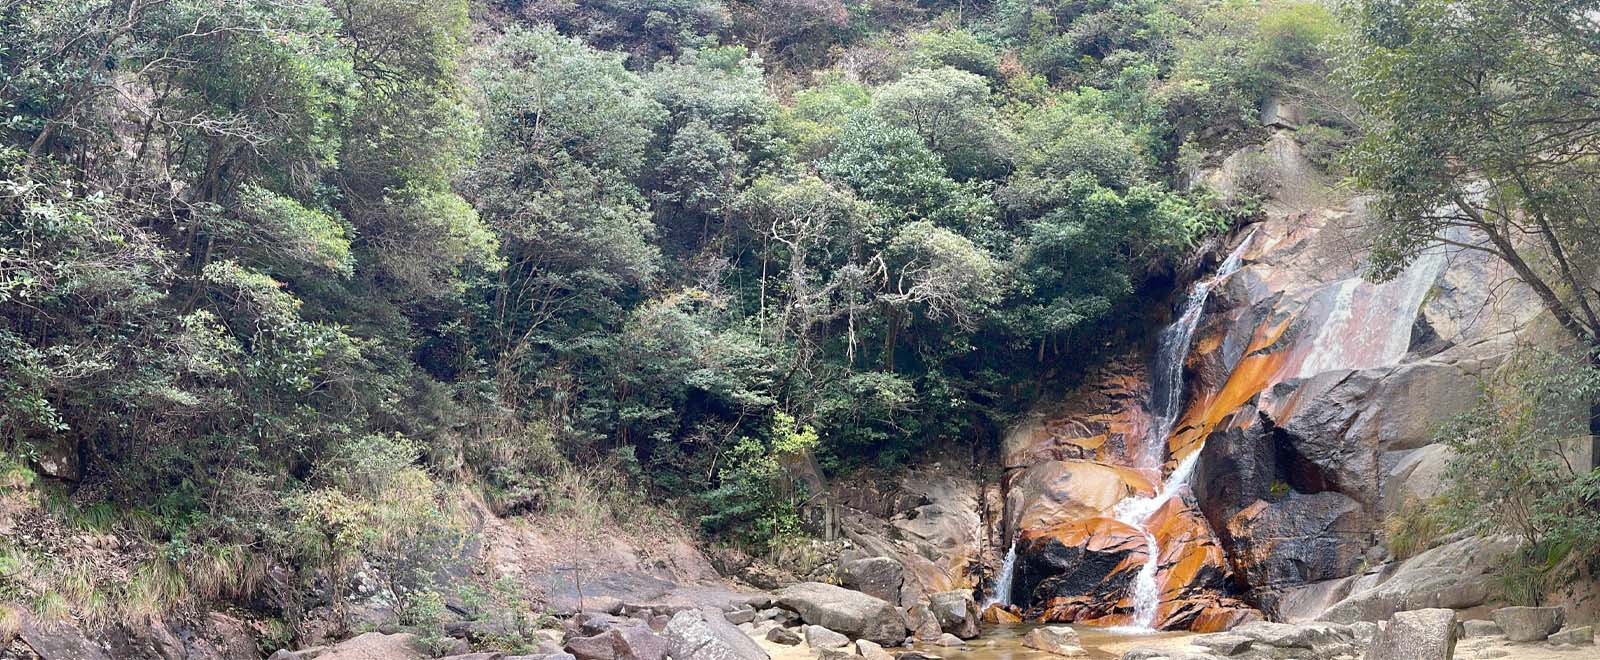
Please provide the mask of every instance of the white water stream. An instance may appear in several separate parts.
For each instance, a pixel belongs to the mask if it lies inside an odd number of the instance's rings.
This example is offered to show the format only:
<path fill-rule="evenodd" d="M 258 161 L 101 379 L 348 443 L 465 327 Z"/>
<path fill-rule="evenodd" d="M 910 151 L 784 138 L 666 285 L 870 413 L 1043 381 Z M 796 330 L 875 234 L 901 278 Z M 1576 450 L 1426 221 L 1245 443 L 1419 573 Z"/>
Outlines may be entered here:
<path fill-rule="evenodd" d="M 984 604 L 985 609 L 991 605 L 1011 605 L 1013 579 L 1017 554 L 1017 540 L 1013 539 L 1004 558 L 993 592 Z"/>
<path fill-rule="evenodd" d="M 1256 236 L 1253 229 L 1221 264 L 1214 275 L 1195 284 L 1177 320 L 1162 333 L 1152 369 L 1151 406 L 1156 419 L 1137 468 L 1159 474 L 1165 458 L 1167 441 L 1182 410 L 1183 396 L 1183 366 L 1210 293 L 1219 281 L 1237 271 L 1242 262 L 1242 255 Z M 1146 524 L 1149 518 L 1167 502 L 1177 495 L 1194 470 L 1200 452 L 1196 449 L 1179 463 L 1158 490 L 1150 497 L 1127 497 L 1113 508 L 1114 519 L 1142 530 L 1147 546 L 1147 558 L 1134 581 L 1134 630 L 1152 631 L 1160 602 L 1159 586 L 1156 580 L 1160 555 L 1159 542 Z"/>
<path fill-rule="evenodd" d="M 1158 474 L 1164 461 L 1166 441 L 1182 410 L 1183 386 L 1183 364 L 1211 291 L 1220 280 L 1238 270 L 1242 262 L 1242 255 L 1256 235 L 1253 231 L 1233 250 L 1211 277 L 1196 283 L 1191 291 L 1177 320 L 1162 332 L 1155 361 L 1152 367 L 1151 406 L 1157 420 L 1146 443 L 1146 450 L 1135 467 Z M 1156 580 L 1160 552 L 1157 539 L 1145 525 L 1149 517 L 1176 495 L 1192 473 L 1200 453 L 1195 450 L 1180 463 L 1159 490 L 1150 497 L 1129 497 L 1118 503 L 1112 511 L 1115 519 L 1140 529 L 1146 540 L 1148 557 L 1135 579 L 1135 629 L 1140 632 L 1151 631 L 1161 598 Z M 992 594 L 984 605 L 1010 604 L 1017 551 L 1017 540 L 1013 539 L 1005 557 Z"/>

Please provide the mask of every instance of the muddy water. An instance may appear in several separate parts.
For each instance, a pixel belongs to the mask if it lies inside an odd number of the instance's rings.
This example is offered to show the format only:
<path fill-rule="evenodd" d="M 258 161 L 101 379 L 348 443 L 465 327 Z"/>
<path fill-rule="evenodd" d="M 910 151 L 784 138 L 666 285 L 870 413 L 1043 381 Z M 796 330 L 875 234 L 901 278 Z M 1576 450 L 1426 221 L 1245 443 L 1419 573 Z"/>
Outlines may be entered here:
<path fill-rule="evenodd" d="M 979 638 L 968 641 L 965 647 L 949 648 L 917 643 L 915 648 L 948 660 L 1059 660 L 1059 656 L 1028 648 L 1021 644 L 1022 637 L 1038 624 L 1013 624 L 1009 625 L 986 625 Z M 1096 660 L 1117 660 L 1126 650 L 1136 647 L 1176 647 L 1185 645 L 1184 640 L 1193 634 L 1182 632 L 1159 632 L 1144 634 L 1129 634 L 1112 632 L 1100 627 L 1071 625 L 1079 633 L 1081 646 L 1089 652 L 1088 658 Z"/>

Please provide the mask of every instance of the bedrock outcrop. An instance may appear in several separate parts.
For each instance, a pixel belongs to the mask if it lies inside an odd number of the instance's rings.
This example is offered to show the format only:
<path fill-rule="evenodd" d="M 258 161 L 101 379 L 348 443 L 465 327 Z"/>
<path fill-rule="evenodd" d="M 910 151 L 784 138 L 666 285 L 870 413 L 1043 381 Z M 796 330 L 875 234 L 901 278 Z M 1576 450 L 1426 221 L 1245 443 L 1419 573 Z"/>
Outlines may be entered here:
<path fill-rule="evenodd" d="M 1174 497 L 1144 525 L 1158 538 L 1159 625 L 1167 628 L 1218 629 L 1255 617 L 1312 619 L 1362 590 L 1344 589 L 1340 597 L 1310 598 L 1310 591 L 1373 572 L 1402 574 L 1377 543 L 1382 519 L 1408 502 L 1435 496 L 1450 452 L 1433 437 L 1438 422 L 1473 405 L 1482 379 L 1493 374 L 1519 337 L 1554 336 L 1536 303 L 1491 256 L 1453 248 L 1427 249 L 1399 275 L 1382 283 L 1364 279 L 1362 247 L 1376 220 L 1363 198 L 1336 192 L 1302 156 L 1291 132 L 1279 131 L 1251 157 L 1265 168 L 1266 217 L 1220 244 L 1218 254 L 1243 244 L 1237 271 L 1214 282 L 1183 360 L 1183 406 L 1169 434 L 1158 434 L 1151 396 L 1149 348 L 1134 350 L 1085 375 L 1079 387 L 1040 405 L 1007 435 L 1002 455 L 1005 510 L 997 537 L 1019 539 L 1016 603 L 1037 619 L 1105 624 L 1125 623 L 1131 610 L 1131 581 L 1150 551 L 1140 528 L 1115 520 L 1117 501 L 1156 492 L 1185 458 L 1197 457 L 1193 477 L 1173 486 Z M 1402 608 L 1436 607 L 1424 593 L 1391 593 L 1375 606 L 1343 605 L 1367 620 L 1381 620 Z M 1237 158 L 1205 179 L 1228 192 Z M 1162 470 L 1137 469 L 1139 455 L 1152 450 L 1166 459 Z"/>

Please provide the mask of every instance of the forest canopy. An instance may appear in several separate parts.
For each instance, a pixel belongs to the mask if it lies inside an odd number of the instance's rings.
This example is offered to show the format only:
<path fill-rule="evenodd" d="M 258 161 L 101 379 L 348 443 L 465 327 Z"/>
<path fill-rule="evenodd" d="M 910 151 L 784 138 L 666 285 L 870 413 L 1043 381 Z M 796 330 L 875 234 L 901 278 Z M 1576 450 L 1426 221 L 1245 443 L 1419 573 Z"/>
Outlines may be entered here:
<path fill-rule="evenodd" d="M 42 465 L 70 455 L 75 507 L 109 503 L 147 517 L 148 539 L 173 559 L 224 546 L 295 566 L 337 565 L 348 553 L 376 553 L 392 536 L 342 534 L 388 524 L 458 478 L 480 484 L 500 513 L 539 510 L 561 496 L 555 475 L 578 464 L 611 471 L 620 488 L 684 502 L 713 536 L 758 544 L 802 532 L 776 459 L 813 452 L 829 474 L 897 464 L 934 445 L 992 452 L 999 428 L 1041 389 L 1065 384 L 1115 336 L 1140 335 L 1165 311 L 1139 302 L 1171 293 L 1195 270 L 1197 249 L 1257 213 L 1252 197 L 1195 186 L 1193 173 L 1257 136 L 1262 103 L 1322 84 L 1324 42 L 1336 21 L 1314 1 L 1003 0 L 995 3 L 787 0 L 521 1 L 323 0 L 32 1 L 0 6 L 0 448 L 10 465 Z M 1315 123 L 1316 140 L 1339 142 L 1343 123 Z"/>

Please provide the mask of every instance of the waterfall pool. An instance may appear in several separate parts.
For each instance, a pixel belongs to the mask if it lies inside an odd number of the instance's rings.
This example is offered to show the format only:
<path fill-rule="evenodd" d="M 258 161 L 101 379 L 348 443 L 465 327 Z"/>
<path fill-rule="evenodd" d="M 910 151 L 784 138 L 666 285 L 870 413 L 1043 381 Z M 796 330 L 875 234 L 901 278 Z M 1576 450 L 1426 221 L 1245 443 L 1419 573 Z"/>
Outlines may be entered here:
<path fill-rule="evenodd" d="M 1023 623 L 1019 624 L 985 624 L 979 638 L 971 640 L 963 647 L 942 647 L 926 644 L 916 644 L 913 648 L 950 660 L 1043 660 L 1062 657 L 1023 646 L 1022 639 L 1028 631 L 1042 624 Z M 1117 660 L 1127 650 L 1137 647 L 1175 648 L 1186 646 L 1186 641 L 1194 633 L 1182 632 L 1156 632 L 1137 634 L 1115 631 L 1100 627 L 1080 625 L 1070 625 L 1079 633 L 1081 646 L 1090 654 L 1086 657 L 1095 660 Z"/>

